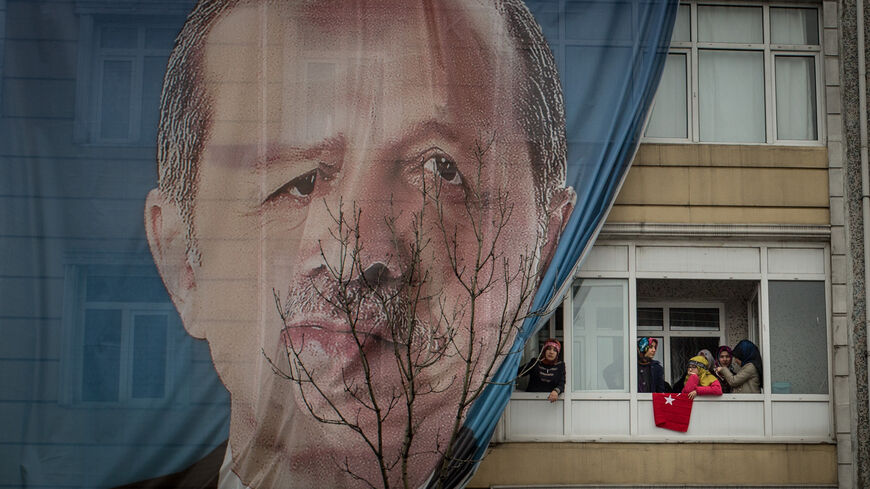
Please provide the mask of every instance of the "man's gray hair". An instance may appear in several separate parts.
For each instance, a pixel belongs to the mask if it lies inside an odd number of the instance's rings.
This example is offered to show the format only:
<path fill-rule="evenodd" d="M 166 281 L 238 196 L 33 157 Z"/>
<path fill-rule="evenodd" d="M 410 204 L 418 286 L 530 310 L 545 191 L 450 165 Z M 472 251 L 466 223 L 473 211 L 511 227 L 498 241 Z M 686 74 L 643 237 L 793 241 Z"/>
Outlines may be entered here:
<path fill-rule="evenodd" d="M 196 264 L 200 259 L 194 226 L 195 198 L 199 173 L 199 164 L 211 126 L 213 102 L 203 81 L 204 42 L 211 28 L 220 17 L 241 3 L 248 3 L 252 0 L 200 0 L 191 12 L 178 36 L 168 62 L 160 104 L 160 118 L 157 143 L 158 187 L 163 196 L 176 204 L 185 227 L 188 256 Z M 538 25 L 522 0 L 495 0 L 496 8 L 505 19 L 508 30 L 522 61 L 526 73 L 520 79 L 514 110 L 520 124 L 528 136 L 532 160 L 536 203 L 539 210 L 539 231 L 545 236 L 547 207 L 554 190 L 565 185 L 566 163 L 565 118 L 562 92 L 555 61 Z"/>

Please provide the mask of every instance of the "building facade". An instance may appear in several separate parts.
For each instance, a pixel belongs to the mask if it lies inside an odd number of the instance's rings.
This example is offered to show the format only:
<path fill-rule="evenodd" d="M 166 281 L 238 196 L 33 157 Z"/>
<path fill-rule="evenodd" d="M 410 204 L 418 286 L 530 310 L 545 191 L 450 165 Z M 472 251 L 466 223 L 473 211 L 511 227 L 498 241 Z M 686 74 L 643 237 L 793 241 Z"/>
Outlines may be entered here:
<path fill-rule="evenodd" d="M 644 138 L 628 176 L 593 249 L 579 270 L 561 309 L 538 336 L 563 339 L 568 378 L 565 395 L 551 405 L 539 394 L 515 391 L 492 447 L 470 487 L 574 485 L 592 487 L 613 485 L 702 487 L 745 486 L 869 487 L 865 231 L 868 217 L 866 38 L 867 14 L 862 2 L 681 2 L 667 64 Z M 685 361 L 699 351 L 750 339 L 760 347 L 764 365 L 762 393 L 696 399 L 687 434 L 656 428 L 653 421 L 651 394 L 637 394 L 636 338 L 641 336 L 657 337 L 666 380 L 672 384 L 685 375 Z M 528 346 L 525 357 L 535 356 L 537 345 Z"/>

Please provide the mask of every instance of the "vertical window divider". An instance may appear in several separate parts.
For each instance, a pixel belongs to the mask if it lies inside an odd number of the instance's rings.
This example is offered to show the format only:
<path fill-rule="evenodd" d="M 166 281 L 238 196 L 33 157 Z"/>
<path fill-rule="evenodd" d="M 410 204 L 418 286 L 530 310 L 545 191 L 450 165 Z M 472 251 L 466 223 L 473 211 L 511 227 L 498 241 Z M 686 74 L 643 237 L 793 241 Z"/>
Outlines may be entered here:
<path fill-rule="evenodd" d="M 763 380 L 764 410 L 764 438 L 771 438 L 772 434 L 771 369 L 771 361 L 769 309 L 768 272 L 768 247 L 762 244 L 760 256 L 760 270 L 761 274 L 759 291 L 760 297 L 759 304 L 760 310 L 759 314 L 760 318 L 761 353 L 762 357 Z"/>
<path fill-rule="evenodd" d="M 834 373 L 833 354 L 834 348 L 833 329 L 832 284 L 830 255 L 831 251 L 829 243 L 824 246 L 825 299 L 826 317 L 826 331 L 828 371 L 828 392 L 826 393 L 828 397 L 829 435 L 830 439 L 836 439 L 834 411 L 835 408 L 833 392 L 834 386 Z"/>
<path fill-rule="evenodd" d="M 690 40 L 691 44 L 689 64 L 690 90 L 691 94 L 690 104 L 691 120 L 689 140 L 696 143 L 700 141 L 699 101 L 698 70 L 698 56 L 699 56 L 697 44 L 698 34 L 698 26 L 697 15 L 698 5 L 695 1 L 690 4 Z"/>
<path fill-rule="evenodd" d="M 636 273 L 636 245 L 632 242 L 629 246 L 628 259 L 628 298 L 627 302 L 628 306 L 629 328 L 628 334 L 626 339 L 627 357 L 629 360 L 629 418 L 629 432 L 631 437 L 636 437 L 639 433 L 639 423 L 637 381 L 637 356 L 636 352 L 637 324 L 637 286 L 636 282 L 637 278 Z"/>
<path fill-rule="evenodd" d="M 569 436 L 573 433 L 572 418 L 573 392 L 574 394 L 573 381 L 573 306 L 574 287 L 573 282 L 577 279 L 576 274 L 570 279 L 572 283 L 565 297 L 563 304 L 563 362 L 565 362 L 565 389 L 563 393 L 563 435 Z"/>
<path fill-rule="evenodd" d="M 762 4 L 762 28 L 764 48 L 764 74 L 765 96 L 765 141 L 768 145 L 778 139 L 774 136 L 776 129 L 774 121 L 776 108 L 775 101 L 775 91 L 774 86 L 775 82 L 774 63 L 770 47 L 771 41 L 770 14 L 768 1 Z"/>

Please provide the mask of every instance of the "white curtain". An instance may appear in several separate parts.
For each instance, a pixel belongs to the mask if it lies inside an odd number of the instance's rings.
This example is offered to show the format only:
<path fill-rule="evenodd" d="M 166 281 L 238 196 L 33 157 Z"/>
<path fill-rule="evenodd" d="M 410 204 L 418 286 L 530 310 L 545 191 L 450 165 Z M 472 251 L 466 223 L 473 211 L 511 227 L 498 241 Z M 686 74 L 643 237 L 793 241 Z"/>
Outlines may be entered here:
<path fill-rule="evenodd" d="M 698 37 L 700 42 L 763 43 L 762 9 L 758 7 L 702 6 L 698 6 Z"/>
<path fill-rule="evenodd" d="M 772 43 L 779 44 L 811 45 L 819 43 L 817 9 L 797 8 L 778 8 L 772 7 L 770 10 L 771 32 Z"/>
<path fill-rule="evenodd" d="M 700 140 L 718 142 L 762 142 L 766 141 L 765 122 L 764 71 L 763 53 L 759 51 L 741 51 L 699 50 L 699 108 Z"/>
<path fill-rule="evenodd" d="M 784 140 L 813 140 L 817 137 L 814 57 L 808 56 L 775 56 L 776 89 L 777 139 Z"/>
<path fill-rule="evenodd" d="M 660 138 L 687 138 L 687 100 L 686 91 L 687 87 L 686 64 L 686 54 L 669 54 L 667 59 L 659 86 L 654 100 L 654 104 L 645 135 L 649 137 Z"/>

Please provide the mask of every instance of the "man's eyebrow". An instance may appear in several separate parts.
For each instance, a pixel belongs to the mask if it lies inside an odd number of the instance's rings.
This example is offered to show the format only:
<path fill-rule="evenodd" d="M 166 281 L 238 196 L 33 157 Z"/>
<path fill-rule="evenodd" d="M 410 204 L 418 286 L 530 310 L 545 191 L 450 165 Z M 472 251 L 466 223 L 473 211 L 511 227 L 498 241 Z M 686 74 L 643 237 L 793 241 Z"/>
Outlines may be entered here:
<path fill-rule="evenodd" d="M 458 140 L 462 138 L 462 133 L 456 130 L 452 125 L 433 119 L 428 119 L 412 125 L 409 129 L 403 132 L 402 143 L 410 143 L 417 139 L 421 139 L 432 134 L 436 134 L 447 137 L 452 140 Z"/>
<path fill-rule="evenodd" d="M 311 160 L 315 160 L 331 154 L 342 154 L 346 148 L 346 141 L 343 135 L 339 135 L 322 140 L 312 145 L 304 146 L 293 146 L 281 144 L 277 144 L 269 145 L 264 153 L 258 154 L 256 161 L 256 168 L 259 170 L 267 170 L 279 162 L 290 160 L 298 160 L 302 161 Z"/>

